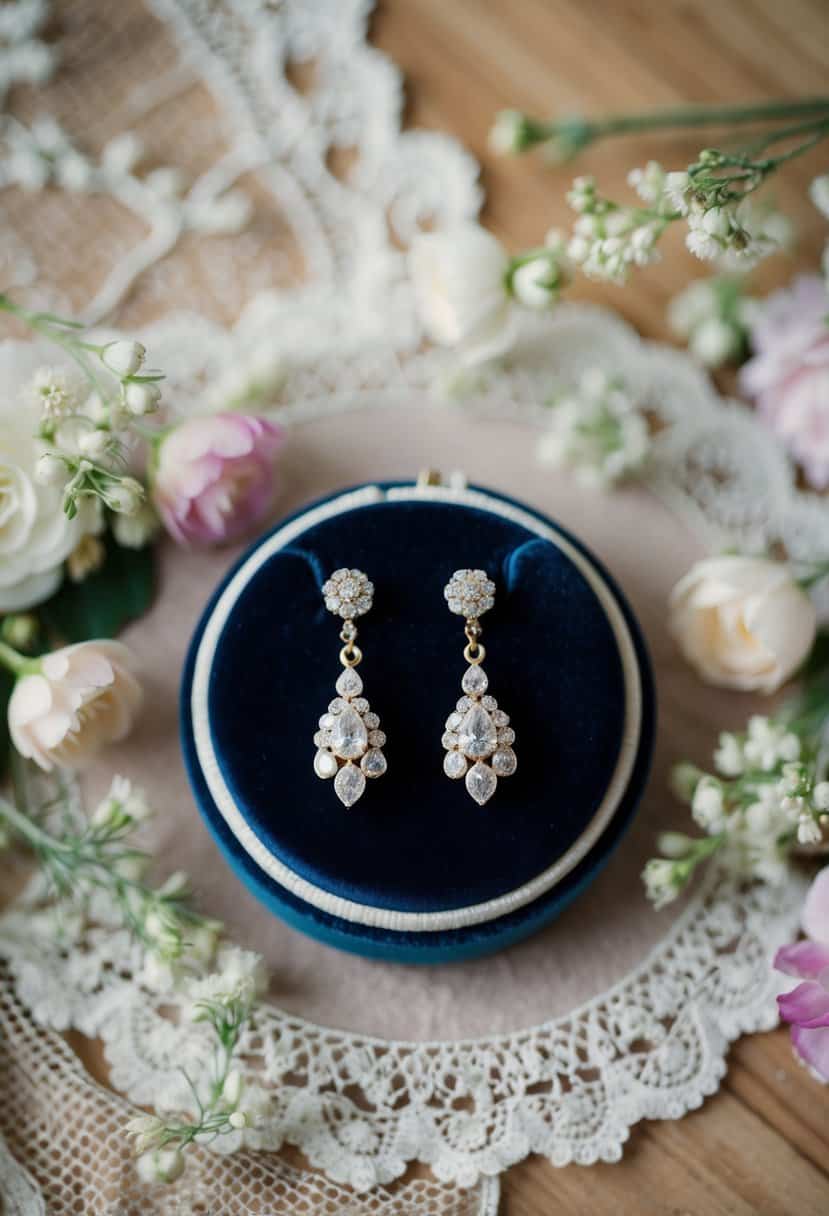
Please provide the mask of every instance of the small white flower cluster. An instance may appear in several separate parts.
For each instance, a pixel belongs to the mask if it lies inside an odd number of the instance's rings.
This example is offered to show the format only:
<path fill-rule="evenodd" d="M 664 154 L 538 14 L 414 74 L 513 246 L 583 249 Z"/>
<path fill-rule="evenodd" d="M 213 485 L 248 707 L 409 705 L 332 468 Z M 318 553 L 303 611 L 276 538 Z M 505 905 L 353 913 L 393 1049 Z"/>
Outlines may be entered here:
<path fill-rule="evenodd" d="M 140 482 L 120 471 L 125 444 L 129 442 L 131 421 L 157 410 L 161 395 L 158 385 L 162 373 L 143 371 L 146 352 L 142 344 L 128 339 L 116 339 L 100 346 L 78 340 L 73 325 L 49 319 L 44 323 L 47 332 L 75 350 L 88 375 L 86 384 L 78 373 L 43 367 L 35 373 L 31 390 L 42 411 L 39 438 L 49 446 L 38 459 L 35 474 L 40 484 L 63 486 L 64 509 L 71 519 L 77 511 L 80 498 L 97 500 L 117 515 L 137 515 L 146 495 Z M 117 398 L 104 399 L 102 383 L 88 361 L 90 352 L 100 360 L 110 384 L 115 379 Z M 79 573 L 96 568 L 86 552 L 76 563 Z M 146 543 L 155 521 L 145 519 L 142 534 Z M 135 541 L 137 528 L 129 536 Z"/>
<path fill-rule="evenodd" d="M 715 368 L 738 356 L 746 345 L 748 332 L 757 314 L 758 302 L 743 295 L 740 279 L 714 277 L 707 279 L 694 281 L 670 302 L 668 313 L 669 324 L 677 336 L 685 340 L 691 353 L 706 367 Z"/>
<path fill-rule="evenodd" d="M 788 854 L 795 845 L 812 846 L 822 843 L 829 820 L 829 780 L 819 779 L 814 758 L 804 758 L 804 740 L 785 722 L 758 715 L 751 717 L 745 733 L 722 732 L 714 757 L 717 775 L 704 773 L 691 764 L 677 765 L 672 782 L 675 793 L 690 804 L 693 819 L 706 834 L 701 840 L 674 833 L 664 833 L 658 843 L 663 856 L 650 860 L 643 873 L 647 894 L 659 908 L 677 898 L 699 863 L 717 852 L 721 865 L 737 878 L 777 883 L 785 877 Z"/>
<path fill-rule="evenodd" d="M 594 177 L 584 176 L 575 179 L 566 199 L 579 216 L 574 225 L 574 233 L 567 246 L 567 255 L 590 277 L 624 284 L 631 266 L 644 266 L 660 259 L 657 244 L 668 222 L 657 210 L 620 206 L 598 195 Z M 637 170 L 630 176 L 641 192 L 653 192 L 651 179 L 659 167 L 653 163 L 645 171 Z"/>
<path fill-rule="evenodd" d="M 717 261 L 729 268 L 747 270 L 780 247 L 785 240 L 784 229 L 788 232 L 788 220 L 778 224 L 778 215 L 755 207 L 749 198 L 722 200 L 722 186 L 715 181 L 708 185 L 688 170 L 665 174 L 664 202 L 687 221 L 686 247 L 700 259 Z"/>
<path fill-rule="evenodd" d="M 552 401 L 549 428 L 539 440 L 537 451 L 540 460 L 555 467 L 572 467 L 583 484 L 605 487 L 636 474 L 642 469 L 649 454 L 651 443 L 647 421 L 619 379 L 598 368 L 585 369 L 575 388 Z"/>

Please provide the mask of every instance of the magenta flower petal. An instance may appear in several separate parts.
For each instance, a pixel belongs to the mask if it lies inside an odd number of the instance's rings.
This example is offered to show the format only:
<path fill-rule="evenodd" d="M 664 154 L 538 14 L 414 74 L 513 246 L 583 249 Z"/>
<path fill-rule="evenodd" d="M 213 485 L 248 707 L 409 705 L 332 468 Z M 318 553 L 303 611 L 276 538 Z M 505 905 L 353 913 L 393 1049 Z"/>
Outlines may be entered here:
<path fill-rule="evenodd" d="M 829 969 L 829 945 L 807 940 L 800 941 L 781 947 L 775 956 L 773 966 L 779 971 L 803 979 L 816 979 L 824 970 Z"/>
<path fill-rule="evenodd" d="M 800 984 L 790 992 L 780 995 L 777 999 L 780 1016 L 786 1021 L 809 1028 L 825 1026 L 829 1028 L 829 989 L 815 980 L 808 980 Z"/>
<path fill-rule="evenodd" d="M 829 948 L 829 865 L 817 874 L 810 887 L 805 900 L 801 921 L 804 932 L 817 943 L 825 943 Z"/>
<path fill-rule="evenodd" d="M 805 1028 L 798 1026 L 793 1026 L 791 1032 L 791 1042 L 796 1053 L 807 1066 L 824 1082 L 829 1082 L 829 1029 L 824 1027 L 816 1028 Z"/>

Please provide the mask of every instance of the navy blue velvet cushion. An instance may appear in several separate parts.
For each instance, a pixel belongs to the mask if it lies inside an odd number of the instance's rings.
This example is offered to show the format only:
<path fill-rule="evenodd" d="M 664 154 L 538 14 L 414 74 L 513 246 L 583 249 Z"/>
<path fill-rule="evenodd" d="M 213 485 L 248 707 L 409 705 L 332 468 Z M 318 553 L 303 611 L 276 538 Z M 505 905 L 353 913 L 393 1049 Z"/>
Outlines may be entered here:
<path fill-rule="evenodd" d="M 580 571 L 558 548 L 515 523 L 467 505 L 423 500 L 374 504 L 342 513 L 305 531 L 296 543 L 272 556 L 244 588 L 219 639 L 209 685 L 209 718 L 214 747 L 233 798 L 262 842 L 291 869 L 327 891 L 373 906 L 425 912 L 483 902 L 518 887 L 550 865 L 577 839 L 602 799 L 618 758 L 624 713 L 623 675 L 616 642 L 604 611 Z M 633 812 L 647 772 L 653 727 L 653 698 L 646 654 L 634 619 L 619 597 L 637 649 L 643 681 L 644 716 L 639 754 L 627 794 L 598 845 L 557 887 L 528 907 L 486 925 L 444 933 L 395 934 L 347 924 L 305 905 L 265 875 L 235 841 L 210 798 L 194 753 L 188 705 L 193 662 L 210 605 L 194 639 L 183 682 L 182 723 L 186 760 L 198 801 L 228 858 L 252 888 L 284 917 L 335 944 L 382 956 L 435 959 L 479 953 L 529 932 L 571 898 L 605 860 Z M 342 807 L 331 784 L 314 776 L 312 735 L 332 696 L 338 671 L 338 621 L 323 608 L 319 587 L 326 575 L 343 565 L 360 567 L 375 581 L 375 608 L 359 622 L 365 692 L 387 735 L 388 770 L 349 811 Z M 442 589 L 456 567 L 484 567 L 496 583 L 496 607 L 483 618 L 490 689 L 515 726 L 518 768 L 483 809 L 472 802 L 461 783 L 443 775 L 441 737 L 446 717 L 461 694 L 463 622 L 447 610 Z"/>

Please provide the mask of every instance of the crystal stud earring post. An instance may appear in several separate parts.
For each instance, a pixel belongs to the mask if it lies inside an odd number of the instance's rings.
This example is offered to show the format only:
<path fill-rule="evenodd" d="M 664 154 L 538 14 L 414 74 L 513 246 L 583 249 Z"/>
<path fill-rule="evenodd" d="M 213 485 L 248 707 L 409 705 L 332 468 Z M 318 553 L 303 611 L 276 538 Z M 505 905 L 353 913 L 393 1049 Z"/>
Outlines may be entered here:
<path fill-rule="evenodd" d="M 340 662 L 344 668 L 335 683 L 337 695 L 319 720 L 319 729 L 313 737 L 317 750 L 314 761 L 314 772 L 322 779 L 333 779 L 335 792 L 346 807 L 351 807 L 363 794 L 367 779 L 379 777 L 386 772 L 387 764 L 382 748 L 386 741 L 377 715 L 370 710 L 369 702 L 362 696 L 363 681 L 355 669 L 362 659 L 362 652 L 356 644 L 357 630 L 355 619 L 367 613 L 372 606 L 374 587 L 362 570 L 339 569 L 321 586 L 326 609 L 342 619 Z"/>
<path fill-rule="evenodd" d="M 463 656 L 469 665 L 461 680 L 463 695 L 448 718 L 442 741 L 446 754 L 443 767 L 447 776 L 455 780 L 465 778 L 467 792 L 481 806 L 495 793 L 499 778 L 508 777 L 516 771 L 517 761 L 513 746 L 515 735 L 509 724 L 509 716 L 499 708 L 496 699 L 487 694 L 488 678 L 481 665 L 486 653 L 480 639 L 482 632 L 480 617 L 494 605 L 495 585 L 483 570 L 462 569 L 455 572 L 443 591 L 450 611 L 466 618 L 465 632 L 467 641 Z"/>

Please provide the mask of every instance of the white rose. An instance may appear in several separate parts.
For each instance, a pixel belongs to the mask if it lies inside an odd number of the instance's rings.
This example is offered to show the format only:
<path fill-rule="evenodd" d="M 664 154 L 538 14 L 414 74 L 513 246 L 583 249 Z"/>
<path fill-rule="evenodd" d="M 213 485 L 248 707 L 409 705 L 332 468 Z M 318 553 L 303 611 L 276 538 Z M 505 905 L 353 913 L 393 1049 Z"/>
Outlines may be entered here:
<path fill-rule="evenodd" d="M 816 612 L 811 599 L 794 579 L 787 565 L 765 559 L 740 556 L 727 556 L 698 561 L 673 590 L 670 602 L 670 628 L 686 658 L 708 682 L 726 687 L 767 692 L 775 691 L 799 666 L 811 650 L 816 631 Z"/>
<path fill-rule="evenodd" d="M 414 240 L 408 257 L 416 308 L 425 331 L 431 340 L 445 346 L 457 347 L 465 364 L 472 364 L 503 354 L 513 343 L 515 336 L 515 316 L 504 282 L 509 260 L 504 249 L 495 237 L 478 225 L 470 222 L 449 231 L 422 234 Z"/>
<path fill-rule="evenodd" d="M 8 707 L 8 722 L 12 742 L 21 755 L 34 760 L 42 769 L 49 771 L 56 767 L 75 769 L 83 767 L 105 743 L 122 739 L 131 729 L 142 699 L 141 688 L 134 674 L 134 660 L 127 648 L 118 642 L 103 640 L 77 643 L 44 656 L 37 671 L 22 675 L 16 682 Z"/>
<path fill-rule="evenodd" d="M 0 613 L 17 612 L 39 604 L 53 594 L 63 579 L 63 564 L 86 532 L 96 530 L 96 517 L 91 502 L 82 500 L 76 517 L 70 521 L 64 513 L 62 500 L 65 469 L 54 468 L 57 480 L 45 483 L 37 469 L 46 449 L 44 444 L 33 436 L 41 418 L 30 392 L 35 372 L 48 361 L 55 362 L 53 351 L 38 342 L 0 342 L 0 500 Z"/>

